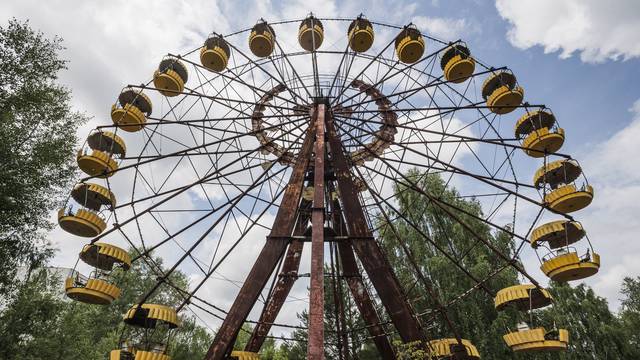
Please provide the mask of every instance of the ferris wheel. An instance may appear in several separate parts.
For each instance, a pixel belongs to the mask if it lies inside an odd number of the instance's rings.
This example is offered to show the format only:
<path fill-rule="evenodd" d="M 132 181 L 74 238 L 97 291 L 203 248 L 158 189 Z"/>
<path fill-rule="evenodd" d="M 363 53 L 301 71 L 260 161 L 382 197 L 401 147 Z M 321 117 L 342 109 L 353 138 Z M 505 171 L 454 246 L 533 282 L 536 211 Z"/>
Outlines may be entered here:
<path fill-rule="evenodd" d="M 519 255 L 528 249 L 539 254 L 541 272 L 555 281 L 572 281 L 594 275 L 601 266 L 582 225 L 570 214 L 588 206 L 595 194 L 576 160 L 560 151 L 566 136 L 550 108 L 526 102 L 523 88 L 510 68 L 489 66 L 473 55 L 472 46 L 462 41 L 444 41 L 422 33 L 416 25 L 396 26 L 370 20 L 361 15 L 354 19 L 327 19 L 310 15 L 304 19 L 270 22 L 260 19 L 253 27 L 225 35 L 213 33 L 192 51 L 164 56 L 146 83 L 125 85 L 110 110 L 112 122 L 93 129 L 77 156 L 78 168 L 86 174 L 76 183 L 58 217 L 60 226 L 71 234 L 92 239 L 81 249 L 78 263 L 64 283 L 68 297 L 89 304 L 109 304 L 121 295 L 114 270 L 126 271 L 137 262 L 148 263 L 158 280 L 125 315 L 120 347 L 112 351 L 110 359 L 168 359 L 167 339 L 179 323 L 179 312 L 198 311 L 218 320 L 219 327 L 206 359 L 258 359 L 261 346 L 275 328 L 300 329 L 302 324 L 277 322 L 278 313 L 291 301 L 309 302 L 308 359 L 323 358 L 324 281 L 327 269 L 332 282 L 353 299 L 366 325 L 357 336 L 370 337 L 383 358 L 395 358 L 391 336 L 398 336 L 404 343 L 417 342 L 434 358 L 479 358 L 478 350 L 447 317 L 447 309 L 475 291 L 490 294 L 498 311 L 511 306 L 525 312 L 553 304 L 551 296 L 526 270 Z M 441 302 L 409 250 L 403 249 L 416 278 L 437 306 L 432 312 L 416 313 L 407 294 L 409 285 L 399 282 L 378 242 L 381 218 L 394 234 L 394 223 L 401 220 L 450 262 L 451 271 L 463 274 L 475 284 L 448 303 Z M 441 246 L 401 210 L 393 197 L 399 186 L 413 192 L 471 235 L 476 246 L 487 247 L 499 266 L 481 276 L 464 267 L 463 256 Z M 532 322 L 512 328 L 503 339 L 513 351 L 564 350 L 569 344 L 568 330 Z M 448 187 L 456 185 L 460 198 L 471 197 L 483 203 L 483 215 L 474 214 L 420 185 L 421 177 L 440 176 Z M 505 253 L 467 223 L 472 218 L 492 231 L 507 233 L 519 246 Z M 486 282 L 507 268 L 521 273 L 522 282 L 503 289 L 488 289 Z M 183 302 L 176 307 L 150 301 L 162 286 L 178 292 Z M 244 351 L 231 351 L 244 322 L 255 325 Z M 441 317 L 450 337 L 432 338 L 428 331 L 430 316 Z M 170 275 L 178 270 L 193 274 L 188 290 L 171 283 Z M 310 288 L 308 300 L 292 297 L 291 288 L 300 281 Z M 346 335 L 339 348 L 348 353 L 350 331 L 338 322 L 337 331 Z M 215 303 L 214 294 L 231 293 L 235 300 L 229 304 Z M 519 221 L 519 208 L 535 209 L 533 220 Z M 540 162 L 538 170 L 520 166 L 527 157 Z M 156 264 L 154 256 L 162 256 L 165 265 Z M 419 178 L 407 175 L 415 167 Z"/>

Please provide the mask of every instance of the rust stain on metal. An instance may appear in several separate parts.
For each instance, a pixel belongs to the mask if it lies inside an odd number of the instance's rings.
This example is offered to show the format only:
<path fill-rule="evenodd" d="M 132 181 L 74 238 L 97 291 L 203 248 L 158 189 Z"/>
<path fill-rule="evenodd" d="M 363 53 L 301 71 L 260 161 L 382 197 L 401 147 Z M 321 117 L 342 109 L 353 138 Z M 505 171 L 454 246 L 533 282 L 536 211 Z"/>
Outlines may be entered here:
<path fill-rule="evenodd" d="M 383 359 L 395 359 L 394 351 L 385 333 L 384 329 L 380 324 L 381 322 L 368 292 L 363 282 L 350 241 L 337 241 L 338 253 L 338 258 L 340 262 L 343 274 L 358 309 L 361 314 L 375 345 Z M 339 228 L 341 234 L 347 234 L 348 230 L 342 215 L 342 210 L 338 199 L 334 199 L 332 216 L 334 225 Z"/>
<path fill-rule="evenodd" d="M 309 321 L 307 358 L 311 360 L 324 360 L 324 225 L 325 207 L 324 202 L 325 194 L 324 190 L 325 184 L 325 143 L 324 139 L 325 127 L 325 105 L 320 104 L 315 107 L 314 115 L 316 119 L 315 143 L 314 192 L 312 215 L 311 267 L 310 290 Z"/>
<path fill-rule="evenodd" d="M 245 351 L 254 352 L 258 352 L 263 344 L 271 328 L 271 324 L 274 322 L 286 299 L 292 287 L 296 281 L 303 248 L 303 242 L 295 239 L 289 246 L 287 250 L 282 268 L 272 294 L 265 305 L 259 319 L 259 323 L 255 327 L 245 348 Z M 302 235 L 306 225 L 310 217 L 309 209 L 311 208 L 311 202 L 303 199 L 300 206 L 300 211 L 294 232 L 294 236 Z"/>

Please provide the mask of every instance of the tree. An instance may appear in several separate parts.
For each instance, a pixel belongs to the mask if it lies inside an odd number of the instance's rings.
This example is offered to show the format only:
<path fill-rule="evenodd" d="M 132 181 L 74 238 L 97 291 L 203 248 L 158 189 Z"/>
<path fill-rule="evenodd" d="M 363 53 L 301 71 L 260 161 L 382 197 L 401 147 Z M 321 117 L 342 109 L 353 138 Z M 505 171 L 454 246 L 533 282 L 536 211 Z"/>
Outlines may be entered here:
<path fill-rule="evenodd" d="M 438 304 L 429 294 L 429 288 L 437 295 L 439 303 L 446 304 L 477 284 L 461 270 L 438 249 L 443 249 L 461 266 L 478 279 L 483 279 L 504 262 L 476 238 L 475 234 L 490 242 L 503 253 L 509 255 L 515 250 L 511 236 L 503 232 L 495 232 L 486 224 L 475 217 L 483 217 L 480 203 L 473 199 L 460 198 L 456 190 L 446 186 L 445 182 L 437 175 L 423 173 L 411 169 L 407 174 L 408 181 L 395 187 L 396 208 L 399 214 L 389 207 L 379 219 L 380 241 L 399 280 L 410 292 L 406 294 L 411 300 L 416 313 L 433 314 L 432 309 L 438 309 Z M 497 312 L 493 304 L 493 298 L 481 289 L 476 289 L 449 309 L 447 315 L 463 338 L 469 339 L 479 350 L 484 359 L 509 359 L 512 355 L 501 338 L 508 327 L 515 324 L 515 313 L 511 311 Z M 517 283 L 516 271 L 511 268 L 507 268 L 484 284 L 488 289 L 498 289 Z M 452 338 L 454 334 L 441 314 L 436 313 L 435 322 L 430 323 L 429 334 L 430 338 Z M 421 191 L 463 210 L 447 209 L 474 231 L 469 231 L 457 220 L 436 204 L 428 199 Z M 414 260 L 425 280 L 419 278 L 416 270 L 410 263 Z"/>
<path fill-rule="evenodd" d="M 61 39 L 57 37 L 50 39 L 30 28 L 28 22 L 20 22 L 13 18 L 6 27 L 0 27 L 0 125 L 0 157 L 2 164 L 0 175 L 0 273 L 0 292 L 5 294 L 10 290 L 15 270 L 20 264 L 30 264 L 34 267 L 42 263 L 52 251 L 44 237 L 44 232 L 52 227 L 49 218 L 50 213 L 59 204 L 62 189 L 68 189 L 75 170 L 72 156 L 76 141 L 76 129 L 87 117 L 71 110 L 70 101 L 71 95 L 68 89 L 56 84 L 58 73 L 66 67 L 66 62 L 59 57 L 59 53 L 63 48 Z"/>
<path fill-rule="evenodd" d="M 627 277 L 623 281 L 623 283 L 621 291 L 624 296 L 624 299 L 622 299 L 620 316 L 624 333 L 629 346 L 630 358 L 640 358 L 640 277 L 633 278 Z"/>
<path fill-rule="evenodd" d="M 44 271 L 35 271 L 29 280 L 19 286 L 19 290 L 12 294 L 12 298 L 8 300 L 6 306 L 0 313 L 0 359 L 40 359 L 40 355 L 35 353 L 55 346 L 55 340 L 51 335 L 56 329 L 57 325 L 56 321 L 65 307 L 64 303 L 52 290 L 54 285 L 59 283 L 54 277 L 49 275 Z M 45 355 L 49 352 L 45 350 Z"/>

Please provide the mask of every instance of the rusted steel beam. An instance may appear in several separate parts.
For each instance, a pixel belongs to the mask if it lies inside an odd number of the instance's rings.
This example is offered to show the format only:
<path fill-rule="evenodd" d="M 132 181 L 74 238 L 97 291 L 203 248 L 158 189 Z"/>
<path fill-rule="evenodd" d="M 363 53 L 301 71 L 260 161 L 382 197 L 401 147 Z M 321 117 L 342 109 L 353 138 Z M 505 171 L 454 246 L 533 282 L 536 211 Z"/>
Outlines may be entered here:
<path fill-rule="evenodd" d="M 332 118 L 328 114 L 327 121 L 327 136 L 338 185 L 339 192 L 349 233 L 352 238 L 352 246 L 361 262 L 392 321 L 404 342 L 422 341 L 426 340 L 419 323 L 407 301 L 402 289 L 391 268 L 386 258 L 373 238 L 366 222 L 363 210 L 357 195 L 357 191 L 352 179 L 342 144 L 336 132 Z"/>
<path fill-rule="evenodd" d="M 267 301 L 260 316 L 258 323 L 254 329 L 244 351 L 254 352 L 258 352 L 263 344 L 273 324 L 298 276 L 298 271 L 304 243 L 299 240 L 293 240 L 287 250 L 282 268 L 274 288 L 271 296 Z M 296 226 L 294 230 L 293 236 L 302 235 L 309 220 L 310 214 L 311 202 L 303 199 L 301 202 L 300 209 Z"/>
<path fill-rule="evenodd" d="M 204 360 L 221 360 L 229 353 L 233 346 L 233 341 L 256 301 L 283 254 L 290 240 L 296 220 L 296 216 L 301 196 L 305 174 L 308 167 L 314 142 L 315 125 L 312 119 L 297 159 L 277 213 L 272 229 L 262 250 L 222 324 L 215 337 L 206 355 Z"/>
<path fill-rule="evenodd" d="M 325 207 L 324 203 L 325 193 L 325 133 L 325 104 L 317 104 L 314 111 L 315 123 L 315 139 L 314 194 L 312 212 L 311 270 L 310 287 L 309 324 L 308 336 L 307 359 L 314 360 L 324 360 L 324 227 Z"/>
<path fill-rule="evenodd" d="M 337 241 L 338 251 L 338 257 L 340 261 L 343 276 L 346 280 L 357 307 L 360 312 L 375 345 L 383 359 L 395 359 L 394 351 L 385 332 L 367 289 L 364 284 L 356 262 L 355 256 L 350 242 L 346 241 Z M 346 234 L 348 230 L 342 216 L 342 211 L 338 200 L 333 200 L 333 223 L 340 229 L 339 234 Z"/>
<path fill-rule="evenodd" d="M 384 328 L 380 325 L 381 321 L 372 302 L 368 292 L 364 284 L 356 263 L 355 257 L 351 245 L 345 242 L 338 242 L 339 255 L 343 270 L 343 275 L 346 279 L 348 285 L 355 302 L 360 312 L 375 345 L 383 359 L 395 359 L 394 351 L 385 333 Z"/>

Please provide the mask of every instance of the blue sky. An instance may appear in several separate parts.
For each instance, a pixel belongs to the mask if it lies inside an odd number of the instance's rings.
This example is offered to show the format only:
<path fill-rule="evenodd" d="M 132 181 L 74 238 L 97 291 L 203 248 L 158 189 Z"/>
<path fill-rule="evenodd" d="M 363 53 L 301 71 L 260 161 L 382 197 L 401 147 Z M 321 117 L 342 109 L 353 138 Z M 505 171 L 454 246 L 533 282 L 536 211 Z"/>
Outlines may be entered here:
<path fill-rule="evenodd" d="M 475 56 L 490 65 L 511 67 L 526 91 L 528 102 L 543 103 L 553 110 L 568 136 L 562 151 L 580 160 L 596 191 L 595 203 L 578 214 L 604 261 L 600 273 L 587 281 L 601 295 L 606 297 L 614 310 L 618 308 L 619 288 L 622 276 L 640 276 L 640 244 L 637 240 L 640 222 L 640 172 L 636 169 L 640 150 L 636 141 L 640 136 L 640 7 L 636 0 L 620 0 L 607 2 L 570 0 L 562 1 L 483 1 L 479 0 L 447 1 L 315 1 L 197 1 L 186 3 L 173 2 L 113 1 L 106 3 L 59 1 L 27 1 L 1 2 L 0 13 L 20 19 L 29 19 L 33 27 L 64 38 L 67 49 L 64 54 L 71 64 L 60 80 L 73 90 L 75 107 L 95 118 L 78 132 L 83 139 L 89 130 L 108 120 L 107 110 L 123 83 L 145 79 L 162 55 L 196 47 L 213 30 L 224 33 L 251 26 L 259 16 L 269 20 L 300 18 L 311 10 L 321 17 L 353 17 L 363 12 L 371 19 L 400 25 L 413 21 L 427 34 L 449 40 L 465 39 Z M 50 236 L 61 249 L 54 261 L 54 265 L 71 266 L 83 241 L 56 230 Z M 526 160 L 515 166 L 524 171 L 535 172 L 538 162 Z"/>

